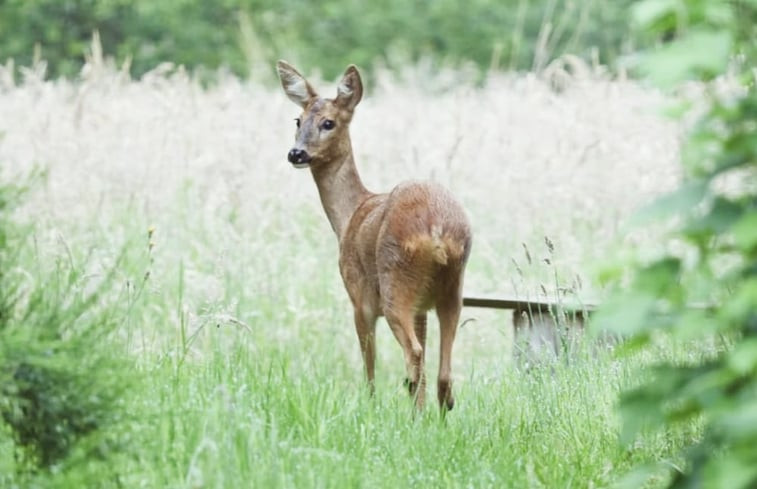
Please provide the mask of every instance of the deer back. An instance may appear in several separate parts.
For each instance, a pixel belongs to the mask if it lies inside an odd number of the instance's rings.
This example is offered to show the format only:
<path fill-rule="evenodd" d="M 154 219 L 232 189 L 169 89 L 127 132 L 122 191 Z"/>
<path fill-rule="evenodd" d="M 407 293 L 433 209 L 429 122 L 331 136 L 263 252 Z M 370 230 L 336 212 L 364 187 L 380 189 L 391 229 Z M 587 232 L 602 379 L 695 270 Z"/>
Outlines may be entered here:
<path fill-rule="evenodd" d="M 406 182 L 397 186 L 391 193 L 371 196 L 356 210 L 340 240 L 340 270 L 352 302 L 375 311 L 379 316 L 395 300 L 387 283 L 413 283 L 421 289 L 416 306 L 419 310 L 430 308 L 438 288 L 443 287 L 447 280 L 458 278 L 467 259 L 471 243 L 469 224 L 461 207 L 443 187 L 432 183 Z"/>

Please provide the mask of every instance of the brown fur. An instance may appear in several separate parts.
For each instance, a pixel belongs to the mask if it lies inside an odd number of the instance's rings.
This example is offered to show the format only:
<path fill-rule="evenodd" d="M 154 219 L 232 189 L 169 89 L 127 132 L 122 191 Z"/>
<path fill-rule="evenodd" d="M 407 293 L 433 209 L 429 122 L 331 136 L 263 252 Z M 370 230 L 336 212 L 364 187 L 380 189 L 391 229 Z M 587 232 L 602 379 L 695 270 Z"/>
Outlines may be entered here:
<path fill-rule="evenodd" d="M 336 99 L 321 99 L 306 80 L 289 64 L 279 60 L 277 67 L 285 93 L 303 109 L 293 151 L 305 152 L 309 159 L 307 163 L 315 180 L 326 214 L 339 240 L 341 275 L 354 308 L 354 317 L 368 382 L 373 393 L 375 350 L 375 324 L 378 317 L 385 316 L 404 353 L 409 390 L 419 408 L 425 403 L 425 369 L 426 310 L 435 308 L 441 326 L 440 359 L 437 391 L 440 407 L 450 410 L 454 404 L 451 386 L 451 353 L 462 304 L 463 275 L 471 246 L 471 231 L 463 209 L 446 189 L 434 183 L 406 182 L 395 187 L 389 194 L 374 194 L 364 188 L 355 166 L 349 134 L 349 126 L 355 107 L 362 97 L 362 82 L 355 66 L 348 67 L 339 85 Z M 323 129 L 325 120 L 335 121 L 333 129 Z"/>

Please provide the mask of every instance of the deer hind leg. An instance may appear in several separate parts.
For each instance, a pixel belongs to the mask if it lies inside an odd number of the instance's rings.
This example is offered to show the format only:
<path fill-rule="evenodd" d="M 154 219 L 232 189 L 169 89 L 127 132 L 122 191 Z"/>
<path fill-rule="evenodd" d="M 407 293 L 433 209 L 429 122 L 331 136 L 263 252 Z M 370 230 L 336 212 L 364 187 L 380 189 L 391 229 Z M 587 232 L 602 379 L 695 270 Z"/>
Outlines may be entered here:
<path fill-rule="evenodd" d="M 375 391 L 374 377 L 375 369 L 375 327 L 377 318 L 376 314 L 370 311 L 363 310 L 359 307 L 355 307 L 354 319 L 362 356 L 364 364 L 365 372 L 370 394 L 373 395 Z"/>
<path fill-rule="evenodd" d="M 391 330 L 402 347 L 404 355 L 408 387 L 411 395 L 415 397 L 415 403 L 417 408 L 421 409 L 425 401 L 425 396 L 422 390 L 419 389 L 423 374 L 423 347 L 415 334 L 414 317 L 415 315 L 413 310 L 409 308 L 393 308 L 385 314 Z"/>
<path fill-rule="evenodd" d="M 452 393 L 451 366 L 451 355 L 462 306 L 461 285 L 458 280 L 454 285 L 446 290 L 448 291 L 440 296 L 436 304 L 436 310 L 440 326 L 440 356 L 437 391 L 440 408 L 449 411 L 454 407 L 454 397 Z"/>
<path fill-rule="evenodd" d="M 417 313 L 414 318 L 414 331 L 417 339 L 421 346 L 420 373 L 420 378 L 415 393 L 413 393 L 412 388 L 410 394 L 414 394 L 421 399 L 420 405 L 424 404 L 425 399 L 426 387 L 425 361 L 426 341 L 427 317 L 425 313 Z"/>

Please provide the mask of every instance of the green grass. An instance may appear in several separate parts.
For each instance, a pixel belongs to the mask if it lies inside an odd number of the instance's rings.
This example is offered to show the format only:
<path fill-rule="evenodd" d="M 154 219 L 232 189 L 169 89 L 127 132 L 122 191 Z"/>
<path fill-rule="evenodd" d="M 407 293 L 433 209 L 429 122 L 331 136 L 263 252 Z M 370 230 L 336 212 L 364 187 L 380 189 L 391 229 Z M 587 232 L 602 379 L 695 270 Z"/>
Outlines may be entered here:
<path fill-rule="evenodd" d="M 631 458 L 619 447 L 614 406 L 617 391 L 629 373 L 629 366 L 615 362 L 603 355 L 525 373 L 512 369 L 499 379 L 474 376 L 459 384 L 456 409 L 443 419 L 434 407 L 415 415 L 398 376 L 382 376 L 375 399 L 368 397 L 359 370 L 329 355 L 327 341 L 309 348 L 295 341 L 290 350 L 260 349 L 243 333 L 235 334 L 233 347 L 223 347 L 211 329 L 203 360 L 183 361 L 178 357 L 146 368 L 144 390 L 138 393 L 140 417 L 137 428 L 139 466 L 125 471 L 126 486 L 171 487 L 406 487 L 414 484 L 426 487 L 571 487 L 604 486 L 630 465 Z M 656 458 L 671 450 L 665 439 L 633 457 Z"/>
<path fill-rule="evenodd" d="M 602 487 L 610 484 L 640 461 L 654 462 L 667 459 L 692 434 L 688 432 L 643 438 L 630 450 L 618 444 L 619 422 L 615 409 L 619 390 L 638 381 L 638 360 L 616 360 L 610 350 L 588 346 L 557 362 L 548 361 L 525 372 L 511 361 L 505 324 L 475 322 L 461 329 L 456 349 L 456 408 L 443 418 L 434 404 L 436 323 L 430 322 L 429 407 L 417 414 L 401 382 L 404 376 L 400 352 L 385 324 L 379 324 L 378 343 L 377 394 L 372 398 L 367 394 L 347 302 L 332 269 L 318 266 L 317 258 L 331 246 L 312 246 L 316 257 L 298 264 L 283 258 L 256 293 L 242 293 L 247 272 L 235 260 L 212 272 L 224 281 L 214 300 L 189 307 L 191 300 L 204 294 L 195 290 L 198 272 L 189 273 L 188 266 L 134 238 L 116 267 L 125 280 L 139 285 L 113 288 L 111 308 L 123 322 L 108 346 L 116 357 L 130 356 L 139 365 L 123 404 L 124 416 L 108 429 L 115 445 L 102 461 L 82 453 L 52 472 L 4 477 L 8 488 L 27 484 L 31 487 L 77 487 L 94 484 L 103 487 L 546 487 Z M 100 230 L 103 237 L 120 228 L 135 236 L 142 223 L 117 215 L 112 228 Z M 315 222 L 309 217 L 300 222 L 304 235 Z M 290 281 L 288 275 L 310 276 L 310 282 Z M 241 311 L 240 320 L 218 311 Z M 8 443 L 0 444 L 0 454 L 10 455 Z M 470 344 L 485 336 L 488 345 Z M 160 243 L 160 227 L 152 236 Z M 54 265 L 36 262 L 42 269 Z M 90 257 L 81 265 L 92 266 Z"/>

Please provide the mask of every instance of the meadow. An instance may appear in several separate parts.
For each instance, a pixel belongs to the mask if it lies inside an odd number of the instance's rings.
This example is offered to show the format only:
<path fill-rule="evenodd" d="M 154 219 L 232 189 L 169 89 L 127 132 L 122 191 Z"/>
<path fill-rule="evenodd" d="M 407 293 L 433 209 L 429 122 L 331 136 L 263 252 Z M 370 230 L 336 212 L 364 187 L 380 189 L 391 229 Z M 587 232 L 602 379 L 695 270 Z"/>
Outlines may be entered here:
<path fill-rule="evenodd" d="M 209 88 L 167 64 L 135 80 L 95 58 L 77 81 L 45 80 L 41 66 L 26 69 L 21 82 L 0 71 L 0 177 L 8 182 L 39 169 L 46 175 L 28 194 L 16 216 L 33 227 L 32 244 L 19 253 L 30 284 L 58 266 L 80 269 L 77 291 L 96 287 L 112 270 L 112 286 L 95 307 L 112 308 L 119 321 L 109 338 L 113 353 L 133 360 L 133 383 L 120 404 L 125 414 L 111 430 L 120 445 L 103 463 L 88 458 L 40 475 L 15 475 L 11 442 L 0 437 L 0 484 L 75 487 L 90 483 L 128 487 L 600 487 L 614 483 L 639 462 L 666 461 L 694 432 L 674 432 L 640 438 L 631 448 L 618 444 L 617 392 L 638 382 L 640 358 L 616 358 L 610 350 L 587 348 L 562 361 L 524 371 L 514 360 L 510 314 L 465 308 L 453 355 L 456 407 L 444 420 L 433 407 L 415 416 L 403 386 L 404 369 L 400 349 L 383 321 L 378 324 L 377 396 L 367 396 L 349 302 L 337 269 L 337 242 L 322 211 L 311 175 L 286 163 L 298 110 L 272 81 L 273 66 L 246 81 L 225 75 Z M 658 92 L 590 66 L 556 86 L 537 74 L 492 74 L 480 85 L 463 71 L 433 71 L 421 64 L 393 74 L 379 72 L 356 114 L 351 130 L 357 165 L 369 190 L 387 190 L 403 179 L 433 179 L 449 187 L 465 206 L 474 229 L 474 244 L 466 278 L 465 293 L 530 297 L 566 295 L 586 301 L 603 298 L 596 271 L 628 246 L 655 246 L 655 231 L 624 225 L 637 208 L 676 184 L 679 126 L 660 115 L 667 102 Z M 646 351 L 647 358 L 690 354 L 671 345 L 666 351 Z M 436 318 L 429 317 L 429 352 L 437 351 Z M 332 96 L 333 81 L 316 81 L 322 94 Z M 433 386 L 437 359 L 432 354 L 427 369 Z"/>

